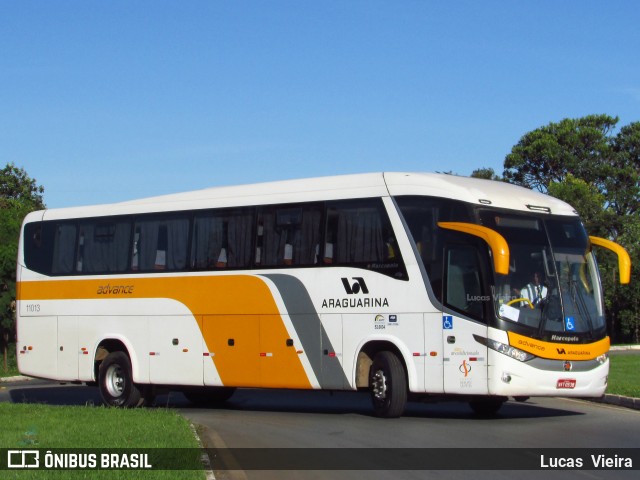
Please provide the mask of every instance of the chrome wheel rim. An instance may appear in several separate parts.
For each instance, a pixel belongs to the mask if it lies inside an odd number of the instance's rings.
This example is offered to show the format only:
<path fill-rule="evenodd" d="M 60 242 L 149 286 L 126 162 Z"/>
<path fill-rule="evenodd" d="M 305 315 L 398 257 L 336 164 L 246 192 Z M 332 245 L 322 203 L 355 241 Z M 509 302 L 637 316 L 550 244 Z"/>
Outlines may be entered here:
<path fill-rule="evenodd" d="M 374 373 L 372 380 L 372 390 L 374 398 L 379 401 L 385 401 L 387 394 L 387 384 L 385 375 L 383 370 L 379 370 Z"/>
<path fill-rule="evenodd" d="M 105 385 L 108 392 L 112 397 L 118 397 L 122 395 L 124 391 L 125 387 L 125 378 L 123 369 L 118 365 L 111 365 L 108 369 L 106 373 L 106 379 Z"/>

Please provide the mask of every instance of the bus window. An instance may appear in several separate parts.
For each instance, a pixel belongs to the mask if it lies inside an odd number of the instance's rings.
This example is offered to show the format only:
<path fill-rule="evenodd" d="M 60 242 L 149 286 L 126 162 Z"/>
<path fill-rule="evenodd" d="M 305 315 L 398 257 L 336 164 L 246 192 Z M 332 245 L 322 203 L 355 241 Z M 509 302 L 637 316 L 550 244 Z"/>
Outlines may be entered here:
<path fill-rule="evenodd" d="M 53 274 L 68 274 L 72 273 L 74 269 L 74 264 L 75 246 L 77 229 L 75 224 L 61 224 L 56 227 L 55 232 L 52 271 Z"/>
<path fill-rule="evenodd" d="M 430 283 L 435 297 L 440 302 L 442 298 L 443 276 L 443 237 L 441 229 L 437 226 L 438 222 L 449 221 L 469 222 L 473 221 L 469 208 L 463 203 L 447 199 L 417 196 L 400 196 L 395 198 L 410 232 Z"/>
<path fill-rule="evenodd" d="M 470 245 L 452 245 L 447 249 L 446 258 L 446 282 L 445 305 L 453 309 L 476 319 L 484 320 L 484 302 L 491 298 L 483 296 L 481 277 L 481 266 L 479 262 L 477 247 Z"/>
<path fill-rule="evenodd" d="M 394 233 L 383 205 L 380 199 L 363 199 L 350 201 L 330 202 L 327 207 L 326 230 L 323 263 L 328 264 L 358 266 L 383 273 L 398 278 L 406 278 L 406 273 Z"/>
<path fill-rule="evenodd" d="M 322 212 L 322 206 L 318 204 L 301 204 L 297 205 L 287 205 L 261 208 L 258 217 L 257 247 L 256 264 L 263 266 L 311 266 L 317 264 L 317 258 L 320 240 Z"/>
<path fill-rule="evenodd" d="M 134 242 L 132 256 L 132 269 L 140 271 L 167 270 L 173 271 L 185 269 L 186 263 L 189 229 L 189 220 L 185 218 L 162 219 L 155 218 L 147 220 L 140 220 L 136 222 L 134 232 Z"/>
<path fill-rule="evenodd" d="M 52 262 L 52 251 L 53 243 L 52 238 L 53 234 L 51 225 L 44 222 L 33 222 L 25 225 L 24 232 L 24 255 L 26 267 L 32 270 L 44 274 L 51 274 Z"/>
<path fill-rule="evenodd" d="M 333 263 L 340 264 L 354 264 L 374 261 L 379 262 L 384 262 L 384 237 L 382 224 L 379 211 L 374 205 L 352 205 L 345 204 L 330 207 L 328 211 L 327 237 L 332 245 Z"/>
<path fill-rule="evenodd" d="M 250 264 L 253 225 L 254 223 L 253 209 L 239 209 L 237 210 L 223 210 L 196 214 L 192 247 L 192 267 L 199 270 L 204 269 L 229 268 L 248 268 Z"/>
<path fill-rule="evenodd" d="M 94 273 L 108 273 L 123 272 L 127 270 L 128 254 L 130 242 L 131 226 L 130 222 L 122 220 L 114 221 L 102 221 L 95 220 L 82 222 L 79 227 L 79 235 L 76 271 L 89 274 Z"/>

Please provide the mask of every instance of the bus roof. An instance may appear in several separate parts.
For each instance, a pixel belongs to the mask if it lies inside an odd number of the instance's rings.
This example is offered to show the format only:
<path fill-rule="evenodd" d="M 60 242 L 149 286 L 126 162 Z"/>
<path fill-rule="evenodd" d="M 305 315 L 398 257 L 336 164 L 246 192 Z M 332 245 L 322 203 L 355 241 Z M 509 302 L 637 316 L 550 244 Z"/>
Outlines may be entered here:
<path fill-rule="evenodd" d="M 567 203 L 553 197 L 522 187 L 504 182 L 444 174 L 416 173 L 384 173 L 389 192 L 392 196 L 405 195 L 427 195 L 455 199 L 474 204 L 490 205 L 496 207 L 524 211 L 545 211 L 558 215 L 577 215 L 575 209 Z"/>
<path fill-rule="evenodd" d="M 43 220 L 143 213 L 159 211 L 179 211 L 184 210 L 328 200 L 407 195 L 422 195 L 455 199 L 474 204 L 480 204 L 522 211 L 531 211 L 533 206 L 540 210 L 562 215 L 577 215 L 573 207 L 555 198 L 521 187 L 501 182 L 445 174 L 387 172 L 332 176 L 234 186 L 215 187 L 199 190 L 102 205 L 54 209 L 32 214 L 40 216 Z"/>

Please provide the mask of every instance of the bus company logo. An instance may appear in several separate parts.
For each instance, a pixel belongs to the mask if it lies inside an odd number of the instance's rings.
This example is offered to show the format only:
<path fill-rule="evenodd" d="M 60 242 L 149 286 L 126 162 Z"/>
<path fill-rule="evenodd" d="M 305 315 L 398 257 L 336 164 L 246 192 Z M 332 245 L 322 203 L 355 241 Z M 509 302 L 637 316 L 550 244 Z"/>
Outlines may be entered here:
<path fill-rule="evenodd" d="M 39 452 L 38 450 L 8 450 L 7 457 L 7 467 L 10 469 L 23 469 L 38 468 L 40 467 Z"/>
<path fill-rule="evenodd" d="M 389 307 L 389 300 L 385 297 L 376 297 L 368 296 L 370 292 L 363 278 L 361 277 L 355 277 L 347 278 L 343 277 L 341 280 L 344 289 L 349 296 L 340 298 L 325 298 L 322 302 L 322 308 L 368 308 Z"/>
<path fill-rule="evenodd" d="M 97 291 L 97 295 L 130 295 L 134 293 L 134 285 L 113 285 L 115 286 L 109 284 L 105 285 L 99 285 Z"/>
<path fill-rule="evenodd" d="M 578 349 L 574 350 L 571 349 L 567 351 L 565 348 L 556 348 L 558 355 L 568 355 L 584 357 L 588 357 L 592 356 L 591 351 L 589 350 L 582 350 Z"/>
<path fill-rule="evenodd" d="M 531 350 L 536 350 L 542 352 L 546 350 L 545 346 L 529 340 L 524 340 L 520 339 L 516 342 L 518 346 L 522 347 L 523 350 L 527 350 L 527 348 Z"/>
<path fill-rule="evenodd" d="M 350 295 L 357 294 L 361 292 L 364 294 L 369 294 L 369 291 L 363 278 L 361 277 L 352 277 L 351 281 L 352 280 L 356 280 L 353 284 L 348 278 L 341 278 L 344 287 L 347 294 Z"/>
<path fill-rule="evenodd" d="M 572 370 L 572 364 L 571 362 L 567 360 L 568 361 L 564 361 L 563 367 L 564 371 L 566 371 L 567 372 Z"/>
<path fill-rule="evenodd" d="M 464 361 L 460 364 L 459 369 L 460 372 L 463 373 L 465 378 L 468 376 L 472 369 L 470 364 L 466 361 L 468 360 L 462 360 Z"/>

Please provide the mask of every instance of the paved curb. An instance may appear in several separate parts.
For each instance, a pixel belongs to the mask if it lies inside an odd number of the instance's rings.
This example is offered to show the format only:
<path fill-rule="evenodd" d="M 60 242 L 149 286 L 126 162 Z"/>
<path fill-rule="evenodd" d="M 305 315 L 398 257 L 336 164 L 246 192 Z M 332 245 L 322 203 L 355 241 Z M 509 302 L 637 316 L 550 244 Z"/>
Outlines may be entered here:
<path fill-rule="evenodd" d="M 609 404 L 633 409 L 640 410 L 640 398 L 629 397 L 618 395 L 606 394 L 599 398 L 592 398 L 588 400 L 595 402 Z"/>
<path fill-rule="evenodd" d="M 204 471 L 206 476 L 206 480 L 216 480 L 211 464 L 210 459 L 204 448 L 203 443 L 200 437 L 197 432 L 195 425 L 187 418 L 183 415 L 181 415 L 189 424 L 190 428 L 198 443 L 202 451 L 201 458 L 201 462 L 204 468 Z"/>
<path fill-rule="evenodd" d="M 640 345 L 630 345 L 626 346 L 611 346 L 610 349 L 612 351 L 619 351 L 636 350 L 640 350 Z"/>
<path fill-rule="evenodd" d="M 0 377 L 0 383 L 12 382 L 23 381 L 28 381 L 33 379 L 30 377 L 19 375 L 20 376 L 6 377 Z"/>

